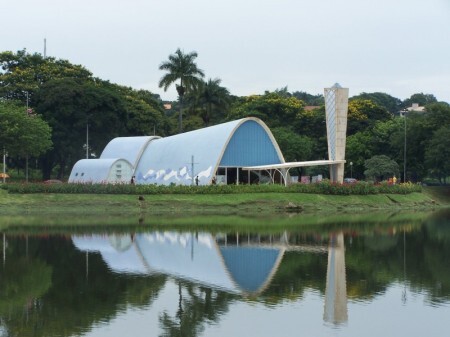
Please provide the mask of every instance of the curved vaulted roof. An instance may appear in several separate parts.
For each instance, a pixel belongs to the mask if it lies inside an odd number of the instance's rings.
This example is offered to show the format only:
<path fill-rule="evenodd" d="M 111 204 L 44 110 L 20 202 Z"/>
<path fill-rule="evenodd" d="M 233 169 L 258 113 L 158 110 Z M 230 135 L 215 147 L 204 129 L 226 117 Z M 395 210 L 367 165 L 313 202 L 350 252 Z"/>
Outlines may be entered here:
<path fill-rule="evenodd" d="M 148 145 L 152 140 L 161 138 L 158 136 L 138 136 L 134 137 L 119 137 L 115 138 L 109 142 L 103 151 L 100 157 L 102 159 L 119 158 L 123 158 L 127 160 L 135 167 L 137 162 Z"/>
<path fill-rule="evenodd" d="M 152 141 L 142 155 L 136 167 L 135 172 L 138 183 L 177 184 L 191 184 L 193 176 L 199 176 L 199 184 L 209 184 L 218 166 L 227 167 L 239 167 L 279 163 L 284 163 L 284 158 L 272 134 L 266 125 L 260 120 L 256 118 L 246 118 L 238 120 Z M 192 165 L 194 169 L 192 174 Z"/>
<path fill-rule="evenodd" d="M 77 161 L 72 170 L 68 180 L 69 183 L 95 183 L 118 182 L 128 182 L 130 174 L 126 175 L 125 174 L 120 178 L 115 178 L 111 182 L 110 175 L 115 165 L 120 165 L 120 172 L 131 172 L 132 166 L 130 162 L 121 158 L 109 158 L 107 159 L 84 159 Z"/>

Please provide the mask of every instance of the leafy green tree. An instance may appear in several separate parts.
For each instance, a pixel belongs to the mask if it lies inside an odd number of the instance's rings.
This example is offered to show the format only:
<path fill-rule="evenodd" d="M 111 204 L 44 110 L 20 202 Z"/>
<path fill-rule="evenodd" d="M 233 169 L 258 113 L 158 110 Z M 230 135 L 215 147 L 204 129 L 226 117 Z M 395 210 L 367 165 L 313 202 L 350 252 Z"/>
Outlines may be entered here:
<path fill-rule="evenodd" d="M 393 115 L 384 108 L 374 103 L 370 100 L 355 99 L 349 101 L 348 110 L 348 117 L 347 134 L 351 135 L 359 131 L 363 131 L 369 129 L 373 127 L 377 121 L 385 121 L 393 118 Z"/>
<path fill-rule="evenodd" d="M 325 108 L 326 107 L 322 106 L 316 109 L 310 110 L 305 109 L 300 111 L 297 115 L 296 121 L 293 125 L 292 129 L 300 135 L 308 137 L 314 142 L 314 146 L 313 144 L 311 159 L 323 159 L 328 158 L 328 153 L 327 136 L 325 114 Z"/>
<path fill-rule="evenodd" d="M 395 161 L 384 155 L 377 155 L 365 161 L 365 167 L 366 169 L 364 173 L 366 177 L 378 180 L 382 180 L 395 175 L 398 176 L 399 172 L 399 168 L 397 163 Z"/>
<path fill-rule="evenodd" d="M 397 155 L 392 158 L 399 158 L 397 162 L 404 166 L 405 148 L 405 139 L 406 141 L 406 177 L 405 181 L 421 181 L 425 176 L 427 171 L 425 163 L 425 146 L 431 135 L 433 130 L 430 129 L 427 123 L 428 117 L 426 114 L 418 113 L 409 113 L 404 117 L 398 117 L 401 127 L 391 135 L 391 141 L 392 151 L 396 151 Z"/>
<path fill-rule="evenodd" d="M 183 127 L 185 131 L 189 131 L 196 130 L 200 129 L 204 127 L 204 122 L 202 118 L 199 115 L 195 114 L 190 116 L 184 120 L 184 125 Z"/>
<path fill-rule="evenodd" d="M 402 101 L 399 99 L 382 92 L 368 93 L 362 93 L 352 97 L 351 100 L 370 100 L 375 104 L 385 109 L 391 113 L 394 114 L 402 109 Z"/>
<path fill-rule="evenodd" d="M 227 118 L 229 120 L 233 120 L 248 117 L 257 117 L 264 121 L 269 127 L 273 128 L 283 126 L 292 126 L 296 121 L 298 116 L 303 110 L 303 102 L 294 97 L 284 97 L 274 93 L 267 92 L 263 95 L 254 95 L 240 98 L 239 100 L 234 103 Z"/>
<path fill-rule="evenodd" d="M 403 101 L 403 108 L 410 107 L 414 103 L 418 103 L 420 107 L 421 106 L 425 106 L 429 104 L 436 103 L 437 101 L 436 97 L 431 94 L 417 93 L 412 95 L 411 96 L 411 97 Z"/>
<path fill-rule="evenodd" d="M 40 115 L 32 114 L 28 113 L 26 107 L 12 102 L 8 102 L 0 101 L 0 148 L 7 150 L 10 156 L 15 156 L 24 158 L 30 156 L 37 157 L 44 153 L 51 148 L 52 144 L 51 137 L 51 127 L 44 121 Z"/>
<path fill-rule="evenodd" d="M 0 71 L 0 97 L 7 99 L 20 100 L 25 105 L 28 99 L 30 105 L 34 104 L 34 95 L 40 86 L 49 80 L 61 78 L 88 79 L 92 79 L 92 73 L 80 65 L 74 65 L 66 60 L 56 59 L 52 57 L 44 57 L 39 53 L 29 54 L 25 49 L 16 52 L 6 51 L 0 53 L 0 66 L 3 71 Z"/>
<path fill-rule="evenodd" d="M 284 158 L 287 162 L 301 161 L 305 161 L 313 159 L 318 159 L 313 157 L 313 150 L 316 143 L 310 138 L 308 136 L 300 135 L 295 132 L 290 128 L 286 127 L 278 127 L 271 130 L 283 154 Z M 305 168 L 296 168 L 292 170 L 291 169 L 290 174 L 296 176 L 294 175 L 302 176 Z"/>
<path fill-rule="evenodd" d="M 286 98 L 288 97 L 292 97 L 292 95 L 289 91 L 287 86 L 280 88 L 274 90 L 274 93 L 278 94 L 278 95 Z M 267 94 L 270 91 L 266 91 Z"/>
<path fill-rule="evenodd" d="M 126 135 L 134 136 L 145 135 L 153 135 L 154 133 L 161 136 L 169 135 L 170 131 L 161 100 L 159 102 L 151 92 L 144 90 L 135 90 L 129 87 L 126 87 L 115 84 L 106 83 L 109 89 L 118 94 L 123 103 L 126 115 L 126 120 L 124 120 L 126 128 Z"/>
<path fill-rule="evenodd" d="M 441 183 L 445 184 L 447 179 L 450 175 L 450 126 L 446 125 L 435 131 L 432 138 L 427 146 L 425 154 L 425 158 L 428 171 L 432 176 L 437 178 Z"/>
<path fill-rule="evenodd" d="M 433 131 L 439 129 L 441 126 L 450 124 L 450 104 L 443 102 L 434 103 L 427 105 L 426 112 L 427 110 L 426 117 L 426 126 L 429 131 Z"/>
<path fill-rule="evenodd" d="M 404 122 L 403 118 L 398 117 L 384 121 L 377 121 L 374 126 L 370 131 L 371 141 L 371 146 L 374 155 L 379 155 L 383 154 L 396 159 L 401 163 L 404 159 L 400 156 L 403 152 L 403 145 L 402 141 L 404 137 Z M 393 146 L 393 137 L 399 137 L 398 147 Z"/>
<path fill-rule="evenodd" d="M 220 86 L 221 80 L 217 78 L 213 79 L 210 79 L 206 82 L 202 83 L 193 93 L 195 105 L 200 107 L 200 116 L 204 122 L 204 126 L 209 126 L 212 119 L 219 122 L 225 115 L 231 101 L 231 98 L 228 90 L 224 87 Z"/>
<path fill-rule="evenodd" d="M 303 135 L 316 139 L 326 136 L 326 127 L 325 108 L 326 107 L 322 106 L 316 109 L 310 110 L 305 110 L 303 109 L 298 112 L 296 118 L 295 123 L 293 126 L 296 132 Z M 290 124 L 285 126 L 291 126 Z"/>
<path fill-rule="evenodd" d="M 358 132 L 347 137 L 346 156 L 348 162 L 353 161 L 353 172 L 361 179 L 364 171 L 364 164 L 365 160 L 375 155 L 385 155 L 395 160 L 403 166 L 404 157 L 405 125 L 405 120 L 400 117 L 398 117 L 384 121 L 377 121 L 372 128 L 362 132 Z M 408 160 L 408 170 L 411 177 L 411 172 L 418 172 L 420 159 L 415 159 L 416 156 L 420 156 L 420 147 L 413 146 L 416 141 L 411 133 L 409 142 L 411 146 L 407 146 L 408 158 L 411 157 L 411 160 Z M 412 122 L 408 118 L 408 123 L 407 127 L 416 129 L 418 126 L 408 125 Z M 416 133 L 423 134 L 419 128 Z"/>
<path fill-rule="evenodd" d="M 182 104 L 184 95 L 191 90 L 202 84 L 201 80 L 204 76 L 203 70 L 199 69 L 194 61 L 198 55 L 196 52 L 185 54 L 178 48 L 174 54 L 169 55 L 169 60 L 162 63 L 159 67 L 159 69 L 168 72 L 159 80 L 159 87 L 162 87 L 166 91 L 173 84 L 179 80 L 179 84 L 176 84 L 176 88 L 179 98 L 180 103 L 179 112 L 179 132 L 182 133 Z"/>
<path fill-rule="evenodd" d="M 439 129 L 444 125 L 450 124 L 450 106 L 446 103 L 440 102 L 427 105 L 427 113 L 408 112 L 404 118 L 395 118 L 392 127 L 392 132 L 390 138 L 390 145 L 391 151 L 383 153 L 397 159 L 399 164 L 404 165 L 404 157 L 405 139 L 406 141 L 406 170 L 407 180 L 419 181 L 425 178 L 427 173 L 435 175 L 435 171 L 436 167 L 430 166 L 431 162 L 426 160 L 425 154 L 434 132 Z"/>
<path fill-rule="evenodd" d="M 70 79 L 56 79 L 43 84 L 37 94 L 36 103 L 36 110 L 43 115 L 44 119 L 49 123 L 53 130 L 52 139 L 54 146 L 43 159 L 43 179 L 49 179 L 53 168 L 58 164 L 59 170 L 57 176 L 60 179 L 64 177 L 66 168 L 71 168 L 76 161 L 86 157 L 86 139 L 87 127 L 89 131 L 89 153 L 99 154 L 110 140 L 115 137 L 126 134 L 127 119 L 125 105 L 119 93 L 103 82 L 95 82 Z"/>
<path fill-rule="evenodd" d="M 284 127 L 279 127 L 271 130 L 283 154 L 286 161 L 302 161 L 311 160 L 314 143 L 309 137 L 298 134 L 288 128 Z"/>
<path fill-rule="evenodd" d="M 305 103 L 305 105 L 312 106 L 321 106 L 325 104 L 324 101 L 324 96 L 320 94 L 316 95 L 312 95 L 308 93 L 301 91 L 296 91 L 292 93 L 292 96 L 297 98 Z"/>
<path fill-rule="evenodd" d="M 365 161 L 373 156 L 373 145 L 372 140 L 373 138 L 369 131 L 364 131 L 362 132 L 358 132 L 354 134 L 347 137 L 346 144 L 346 157 L 347 161 L 346 168 L 346 175 L 350 177 L 350 171 L 352 171 L 352 176 L 355 178 L 362 179 L 363 177 L 364 167 Z M 354 163 L 352 168 L 350 168 L 350 162 Z"/>

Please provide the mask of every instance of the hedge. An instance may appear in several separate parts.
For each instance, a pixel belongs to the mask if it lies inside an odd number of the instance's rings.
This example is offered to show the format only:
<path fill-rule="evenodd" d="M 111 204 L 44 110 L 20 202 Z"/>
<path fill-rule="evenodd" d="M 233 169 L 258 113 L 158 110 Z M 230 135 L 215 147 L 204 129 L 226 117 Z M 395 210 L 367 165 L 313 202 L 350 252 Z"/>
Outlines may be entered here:
<path fill-rule="evenodd" d="M 56 184 L 32 183 L 18 183 L 0 184 L 0 188 L 7 190 L 10 193 L 22 194 L 43 193 L 84 194 L 120 194 L 141 195 L 164 194 L 222 194 L 245 193 L 308 193 L 332 195 L 357 195 L 380 194 L 408 194 L 414 192 L 421 192 L 423 188 L 419 185 L 408 183 L 394 185 L 390 185 L 386 183 L 376 184 L 365 182 L 359 182 L 352 184 L 345 184 L 331 183 L 328 179 L 321 182 L 312 184 L 294 184 L 286 187 L 282 185 L 273 184 L 267 185 L 220 185 L 198 186 L 172 185 L 167 186 L 163 185 L 141 185 L 119 184 L 70 184 L 66 183 Z"/>

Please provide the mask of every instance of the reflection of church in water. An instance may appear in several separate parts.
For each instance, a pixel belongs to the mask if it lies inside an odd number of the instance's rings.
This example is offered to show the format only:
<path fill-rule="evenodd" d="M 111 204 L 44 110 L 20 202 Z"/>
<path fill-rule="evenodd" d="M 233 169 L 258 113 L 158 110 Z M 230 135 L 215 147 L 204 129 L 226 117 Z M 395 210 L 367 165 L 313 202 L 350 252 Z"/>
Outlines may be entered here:
<path fill-rule="evenodd" d="M 153 232 L 133 235 L 108 235 L 74 236 L 72 239 L 77 249 L 88 252 L 99 252 L 112 272 L 135 274 L 162 274 L 190 281 L 233 293 L 248 295 L 256 295 L 261 293 L 267 288 L 278 269 L 285 253 L 293 250 L 306 253 L 323 254 L 328 253 L 324 316 L 324 322 L 335 324 L 347 322 L 347 300 L 345 266 L 345 254 L 343 233 L 331 235 L 328 247 L 321 245 L 310 245 L 291 241 L 287 233 L 279 235 L 225 235 L 202 233 Z"/>

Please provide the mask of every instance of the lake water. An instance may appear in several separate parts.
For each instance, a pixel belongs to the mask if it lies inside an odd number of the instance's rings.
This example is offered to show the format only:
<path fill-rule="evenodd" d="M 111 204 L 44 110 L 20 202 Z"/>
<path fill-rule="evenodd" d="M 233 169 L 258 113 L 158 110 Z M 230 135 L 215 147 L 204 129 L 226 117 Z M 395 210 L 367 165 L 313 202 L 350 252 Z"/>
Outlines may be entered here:
<path fill-rule="evenodd" d="M 375 223 L 342 222 L 314 226 L 276 227 L 254 230 L 210 231 L 202 229 L 179 230 L 169 226 L 143 230 L 111 229 L 107 231 L 83 229 L 30 231 L 10 228 L 1 234 L 2 262 L 0 269 L 0 336 L 87 336 L 91 337 L 140 336 L 375 336 L 448 336 L 450 332 L 450 215 L 447 210 L 420 219 Z"/>

